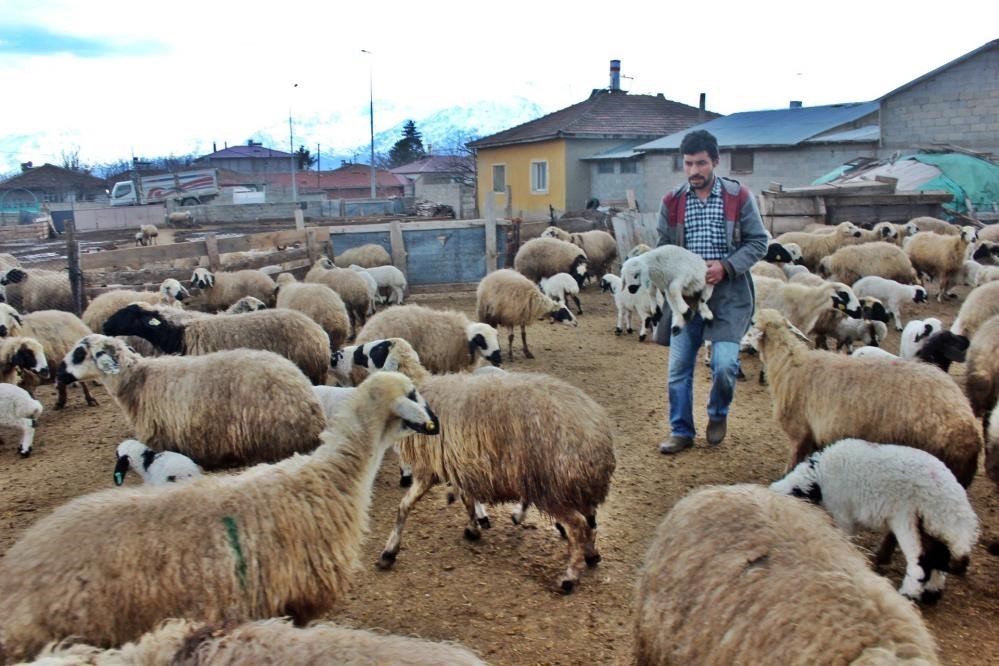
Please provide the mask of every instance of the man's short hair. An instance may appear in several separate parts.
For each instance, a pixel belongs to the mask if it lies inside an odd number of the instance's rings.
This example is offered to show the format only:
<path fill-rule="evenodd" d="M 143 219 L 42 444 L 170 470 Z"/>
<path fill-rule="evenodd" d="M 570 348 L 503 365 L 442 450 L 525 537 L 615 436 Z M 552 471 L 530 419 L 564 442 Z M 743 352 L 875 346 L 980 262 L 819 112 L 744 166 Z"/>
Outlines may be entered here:
<path fill-rule="evenodd" d="M 719 160 L 719 154 L 717 140 L 711 133 L 705 130 L 696 130 L 685 135 L 681 143 L 680 150 L 681 154 L 686 155 L 692 155 L 702 151 L 706 151 L 712 160 Z"/>

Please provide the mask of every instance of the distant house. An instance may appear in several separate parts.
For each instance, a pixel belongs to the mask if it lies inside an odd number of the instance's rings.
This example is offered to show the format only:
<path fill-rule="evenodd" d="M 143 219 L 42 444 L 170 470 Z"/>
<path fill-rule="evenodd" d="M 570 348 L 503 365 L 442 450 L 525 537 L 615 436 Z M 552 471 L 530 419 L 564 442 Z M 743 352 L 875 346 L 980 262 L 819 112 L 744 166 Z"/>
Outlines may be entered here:
<path fill-rule="evenodd" d="M 107 181 L 82 172 L 64 168 L 47 163 L 37 167 L 23 166 L 21 173 L 0 183 L 0 208 L 10 210 L 23 205 L 33 207 L 42 203 L 59 203 L 90 202 L 107 199 Z"/>
<path fill-rule="evenodd" d="M 308 198 L 318 196 L 327 199 L 369 199 L 371 194 L 371 171 L 368 165 L 351 163 L 330 171 L 299 171 L 295 173 L 297 191 L 300 197 Z M 401 197 L 405 195 L 407 181 L 405 177 L 394 174 L 388 170 L 376 168 L 376 198 Z M 290 197 L 291 177 L 289 172 L 260 174 L 267 184 L 268 200 L 282 200 Z"/>
<path fill-rule="evenodd" d="M 215 167 L 239 172 L 250 173 L 290 172 L 292 163 L 292 154 L 284 151 L 264 147 L 261 143 L 250 140 L 246 145 L 228 147 L 200 157 L 193 162 L 193 166 L 208 167 Z"/>
<path fill-rule="evenodd" d="M 615 174 L 635 175 L 632 170 L 641 168 L 640 162 L 630 158 L 613 161 L 600 167 L 590 164 L 585 158 L 616 148 L 625 142 L 640 143 L 678 131 L 719 115 L 700 108 L 669 100 L 662 95 L 631 95 L 620 89 L 615 70 L 616 61 L 612 61 L 611 84 L 608 89 L 595 89 L 586 100 L 534 120 L 469 143 L 469 147 L 475 150 L 479 207 L 482 214 L 491 208 L 501 215 L 506 208 L 511 215 L 529 219 L 548 218 L 550 206 L 559 212 L 583 209 L 592 195 L 592 176 L 598 168 L 613 169 Z M 623 189 L 617 198 L 624 199 Z"/>
<path fill-rule="evenodd" d="M 644 164 L 646 196 L 639 202 L 642 211 L 655 212 L 664 193 L 686 180 L 679 148 L 683 138 L 691 129 L 709 130 L 719 141 L 720 162 L 716 172 L 737 179 L 756 193 L 774 181 L 790 186 L 809 184 L 818 176 L 856 157 L 875 158 L 879 149 L 878 102 L 853 103 L 806 107 L 793 102 L 789 108 L 783 109 L 735 113 L 635 146 L 631 150 Z"/>
<path fill-rule="evenodd" d="M 471 218 L 476 216 L 475 185 L 475 161 L 472 157 L 456 155 L 431 155 L 414 162 L 392 169 L 391 173 L 406 178 L 406 194 L 420 200 L 427 200 L 452 206 L 458 218 Z"/>

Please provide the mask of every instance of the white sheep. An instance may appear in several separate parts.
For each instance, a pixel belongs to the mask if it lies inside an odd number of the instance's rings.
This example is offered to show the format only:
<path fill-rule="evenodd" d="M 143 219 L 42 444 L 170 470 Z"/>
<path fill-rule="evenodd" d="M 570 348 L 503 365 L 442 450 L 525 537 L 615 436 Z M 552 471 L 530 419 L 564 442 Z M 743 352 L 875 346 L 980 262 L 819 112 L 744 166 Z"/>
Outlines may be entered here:
<path fill-rule="evenodd" d="M 440 423 L 410 380 L 393 372 L 369 378 L 337 415 L 343 426 L 323 430 L 320 447 L 310 455 L 292 456 L 236 474 L 209 476 L 164 486 L 111 489 L 75 498 L 29 526 L 0 560 L 0 654 L 13 661 L 33 655 L 48 642 L 72 635 L 94 645 L 119 645 L 135 639 L 168 618 L 179 617 L 209 623 L 289 616 L 300 626 L 324 615 L 346 594 L 366 527 L 373 483 L 387 447 L 408 433 L 438 433 Z M 259 426 L 270 436 L 292 424 Z M 269 389 L 268 400 L 282 390 Z M 210 420 L 226 420 L 213 413 Z"/>
<path fill-rule="evenodd" d="M 876 275 L 906 284 L 919 284 L 918 276 L 908 256 L 903 249 L 896 245 L 882 241 L 840 247 L 832 254 L 821 259 L 818 264 L 818 272 L 831 280 L 843 282 L 851 285 L 861 278 L 870 275 Z"/>
<path fill-rule="evenodd" d="M 563 241 L 556 238 L 543 237 L 529 240 L 520 247 L 514 258 L 514 269 L 535 283 L 546 277 L 562 272 L 570 273 L 581 287 L 589 271 L 588 259 L 584 250 L 571 242 Z"/>
<path fill-rule="evenodd" d="M 6 296 L 12 306 L 24 312 L 32 312 L 40 310 L 61 310 L 73 313 L 76 306 L 67 271 L 55 271 L 35 268 L 23 269 L 14 267 L 0 272 L 0 285 L 5 286 Z"/>
<path fill-rule="evenodd" d="M 886 360 L 901 360 L 900 357 L 880 347 L 866 345 L 856 348 L 851 352 L 851 356 L 855 358 L 872 358 Z"/>
<path fill-rule="evenodd" d="M 368 292 L 369 309 L 365 314 L 369 316 L 373 315 L 375 311 L 375 304 L 380 301 L 379 294 L 379 286 L 372 274 L 362 267 L 355 264 L 353 264 L 348 268 L 364 281 Z"/>
<path fill-rule="evenodd" d="M 273 305 L 275 284 L 269 276 L 257 270 L 241 270 L 233 272 L 221 272 L 213 273 L 204 268 L 195 268 L 192 275 L 191 285 L 200 289 L 200 293 L 192 294 L 191 304 L 214 313 L 228 308 L 244 296 L 254 296 L 269 305 Z"/>
<path fill-rule="evenodd" d="M 879 299 L 887 308 L 894 320 L 896 331 L 903 331 L 900 307 L 902 303 L 926 303 L 928 299 L 926 289 L 921 286 L 905 284 L 878 276 L 866 276 L 856 281 L 853 285 L 854 292 L 858 297 L 869 296 Z"/>
<path fill-rule="evenodd" d="M 816 336 L 816 349 L 827 349 L 826 338 L 831 337 L 836 341 L 836 351 L 846 349 L 849 353 L 854 342 L 877 347 L 881 345 L 887 335 L 887 327 L 883 322 L 864 319 L 851 318 L 839 310 L 828 308 L 817 319 L 812 331 Z"/>
<path fill-rule="evenodd" d="M 783 271 L 787 279 L 790 280 L 799 275 L 806 275 L 811 273 L 806 266 L 797 264 L 788 264 L 786 263 L 781 265 Z"/>
<path fill-rule="evenodd" d="M 17 451 L 21 457 L 28 457 L 31 452 L 37 420 L 40 416 L 43 409 L 41 403 L 34 399 L 24 389 L 12 384 L 0 384 L 0 425 L 21 430 L 21 440 Z"/>
<path fill-rule="evenodd" d="M 827 310 L 831 308 L 843 312 L 852 318 L 859 319 L 862 315 L 862 307 L 853 290 L 845 284 L 836 282 L 824 282 L 816 287 L 796 282 L 785 283 L 777 280 L 753 276 L 756 295 L 755 307 L 757 312 L 765 308 L 776 309 L 787 317 L 793 325 L 806 335 L 810 334 L 819 318 Z"/>
<path fill-rule="evenodd" d="M 268 309 L 267 304 L 253 296 L 244 296 L 223 311 L 222 314 L 242 314 L 250 312 L 255 312 Z"/>
<path fill-rule="evenodd" d="M 815 270 L 822 258 L 831 254 L 844 245 L 856 243 L 862 231 L 855 225 L 849 222 L 844 222 L 830 229 L 828 233 L 786 232 L 778 236 L 775 240 L 785 246 L 789 243 L 794 243 L 800 247 L 802 254 L 801 261 L 811 270 Z"/>
<path fill-rule="evenodd" d="M 139 233 L 141 236 L 141 245 L 145 246 L 157 244 L 158 230 L 156 226 L 152 224 L 144 224 L 140 226 Z"/>
<path fill-rule="evenodd" d="M 172 451 L 155 451 L 136 439 L 126 439 L 119 444 L 116 450 L 117 458 L 113 476 L 115 485 L 121 486 L 129 469 L 135 470 L 141 477 L 144 483 L 151 485 L 159 485 L 184 481 L 201 476 L 202 470 L 195 462 L 185 455 Z"/>
<path fill-rule="evenodd" d="M 547 317 L 551 323 L 561 323 L 574 327 L 578 325 L 575 317 L 568 308 L 554 301 L 541 292 L 532 281 L 515 270 L 501 269 L 489 274 L 481 280 L 476 290 L 477 308 L 477 315 L 480 321 L 495 327 L 504 326 L 508 329 L 509 359 L 513 360 L 513 350 L 514 326 L 520 326 L 524 357 L 534 358 L 528 347 L 526 339 L 526 326 L 536 320 Z"/>
<path fill-rule="evenodd" d="M 928 338 L 934 334 L 944 329 L 942 322 L 936 318 L 931 317 L 923 320 L 910 320 L 903 329 L 900 338 L 899 357 L 908 360 L 914 360 L 918 351 L 922 348 Z"/>
<path fill-rule="evenodd" d="M 188 210 L 183 211 L 174 211 L 165 215 L 164 223 L 168 226 L 185 226 L 189 227 L 194 226 L 194 217 L 192 211 Z"/>
<path fill-rule="evenodd" d="M 850 438 L 838 441 L 812 454 L 783 478 L 769 486 L 774 491 L 809 499 L 824 506 L 840 529 L 851 536 L 859 528 L 893 533 L 906 559 L 906 573 L 899 590 L 906 598 L 934 604 L 942 592 L 946 572 L 963 574 L 978 536 L 978 520 L 970 504 L 965 490 L 946 466 L 932 454 L 907 446 L 873 443 L 859 439 Z"/>
<path fill-rule="evenodd" d="M 579 286 L 575 279 L 568 273 L 558 273 L 553 276 L 542 278 L 539 285 L 542 291 L 553 300 L 568 306 L 568 299 L 571 295 L 577 306 L 577 314 L 582 314 L 582 310 L 579 295 Z"/>
<path fill-rule="evenodd" d="M 337 293 L 341 298 L 348 312 L 351 330 L 358 331 L 363 327 L 369 315 L 374 312 L 374 304 L 372 298 L 370 286 L 367 280 L 359 274 L 346 268 L 338 268 L 329 258 L 323 257 L 316 261 L 305 276 L 303 283 L 323 284 Z"/>
<path fill-rule="evenodd" d="M 970 341 L 966 357 L 965 390 L 975 414 L 986 419 L 984 424 L 988 430 L 987 416 L 999 400 L 999 314 L 987 320 L 979 327 Z"/>
<path fill-rule="evenodd" d="M 640 289 L 655 288 L 663 293 L 672 313 L 671 333 L 677 335 L 694 313 L 683 298 L 688 297 L 695 301 L 697 310 L 705 322 L 713 320 L 713 315 L 707 303 L 713 292 L 714 286 L 706 282 L 707 265 L 702 258 L 689 250 L 675 245 L 663 245 L 644 254 L 626 261 L 621 270 L 623 287 L 635 295 Z"/>
<path fill-rule="evenodd" d="M 371 276 L 375 281 L 379 294 L 384 294 L 385 303 L 402 305 L 407 287 L 407 282 L 404 272 L 392 265 L 387 265 L 365 268 L 353 263 L 349 268 L 352 270 L 364 272 Z"/>
<path fill-rule="evenodd" d="M 632 323 L 632 315 L 638 320 L 640 329 L 639 334 L 639 341 L 643 343 L 647 334 L 647 329 L 657 325 L 662 315 L 661 305 L 657 301 L 658 291 L 654 297 L 652 289 L 640 289 L 636 294 L 624 289 L 621 277 L 610 273 L 604 275 L 601 281 L 601 289 L 612 292 L 617 312 L 617 320 L 615 334 L 620 336 L 625 329 L 629 335 L 633 332 Z"/>
<path fill-rule="evenodd" d="M 380 245 L 371 243 L 348 249 L 342 253 L 334 257 L 333 263 L 338 267 L 345 268 L 352 264 L 356 264 L 366 268 L 370 268 L 392 264 L 392 259 L 388 251 Z"/>
<path fill-rule="evenodd" d="M 635 605 L 635 662 L 640 666 L 662 666 L 667 664 L 712 665 L 840 664 L 929 666 L 938 663 L 934 641 L 916 608 L 896 592 L 888 581 L 871 571 L 863 554 L 832 526 L 828 516 L 818 508 L 757 485 L 702 486 L 677 502 L 657 528 L 638 577 Z"/>

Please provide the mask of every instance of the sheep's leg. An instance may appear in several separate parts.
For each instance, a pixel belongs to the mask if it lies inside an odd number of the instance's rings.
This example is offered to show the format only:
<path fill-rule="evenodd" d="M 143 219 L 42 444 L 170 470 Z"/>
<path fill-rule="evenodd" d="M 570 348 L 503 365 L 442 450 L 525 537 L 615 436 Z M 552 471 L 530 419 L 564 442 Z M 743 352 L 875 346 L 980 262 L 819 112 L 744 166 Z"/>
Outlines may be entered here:
<path fill-rule="evenodd" d="M 617 308 L 617 323 L 615 333 L 617 336 L 621 336 L 624 329 L 625 323 L 626 312 L 624 308 Z"/>
<path fill-rule="evenodd" d="M 474 503 L 474 508 L 475 520 L 480 528 L 487 529 L 491 528 L 491 522 L 484 504 L 476 501 Z"/>
<path fill-rule="evenodd" d="M 946 572 L 950 570 L 951 560 L 951 554 L 949 548 L 940 540 L 921 531 L 922 554 L 919 563 L 927 575 L 920 601 L 923 603 L 932 605 L 938 602 L 942 594 L 946 579 Z"/>
<path fill-rule="evenodd" d="M 35 430 L 35 420 L 31 418 L 20 419 L 22 431 L 22 440 L 18 452 L 21 457 L 28 457 L 31 452 Z"/>
<path fill-rule="evenodd" d="M 67 400 L 67 385 L 60 381 L 56 381 L 57 393 L 57 401 L 53 408 L 55 410 L 60 410 L 65 407 Z"/>
<path fill-rule="evenodd" d="M 891 313 L 894 321 L 895 327 L 898 332 L 903 332 L 903 327 L 899 309 L 894 307 Z"/>
<path fill-rule="evenodd" d="M 673 335 L 679 334 L 685 323 L 690 317 L 690 309 L 683 300 L 681 286 L 675 281 L 668 286 L 665 295 L 672 312 L 671 331 Z"/>
<path fill-rule="evenodd" d="M 529 505 L 526 501 L 522 500 L 516 506 L 514 510 L 511 514 L 511 520 L 516 525 L 521 525 L 525 517 Z"/>
<path fill-rule="evenodd" d="M 410 465 L 400 462 L 399 466 L 400 474 L 400 482 L 399 480 L 400 487 L 410 487 L 413 482 L 412 469 Z"/>
<path fill-rule="evenodd" d="M 560 517 L 564 522 L 566 527 L 566 537 L 568 541 L 568 565 L 564 576 L 560 582 L 561 591 L 566 594 L 573 592 L 583 568 L 588 527 L 585 518 L 577 511 L 572 511 Z"/>
<path fill-rule="evenodd" d="M 705 322 L 713 321 L 713 314 L 707 304 L 713 292 L 714 285 L 709 284 L 704 287 L 698 299 L 698 310 Z"/>
<path fill-rule="evenodd" d="M 509 335 L 508 333 L 509 357 L 509 361 L 514 361 L 513 350 L 513 342 L 515 335 L 513 326 L 508 326 Z"/>
<path fill-rule="evenodd" d="M 909 515 L 904 517 L 896 517 L 889 520 L 889 526 L 898 543 L 899 547 L 906 559 L 906 572 L 899 590 L 902 595 L 917 602 L 923 593 L 923 586 L 927 579 L 927 574 L 921 565 L 922 555 L 921 541 L 916 521 Z"/>
<path fill-rule="evenodd" d="M 401 536 L 408 514 L 416 502 L 428 491 L 432 484 L 422 478 L 414 478 L 414 482 L 400 502 L 395 525 L 388 539 L 378 562 L 379 568 L 384 569 L 391 568 L 395 561 L 401 544 Z"/>
<path fill-rule="evenodd" d="M 528 359 L 533 359 L 534 355 L 529 351 L 526 338 L 526 327 L 522 324 L 520 327 L 523 346 L 523 350 L 524 356 Z"/>
<path fill-rule="evenodd" d="M 588 567 L 593 568 L 600 562 L 602 558 L 595 546 L 595 541 L 597 525 L 596 518 L 596 510 L 591 508 L 591 512 L 586 516 L 586 540 L 584 543 L 584 558 Z"/>
<path fill-rule="evenodd" d="M 402 288 L 397 286 L 392 287 L 394 298 L 395 304 L 403 304 L 404 294 Z"/>
<path fill-rule="evenodd" d="M 578 296 L 579 295 L 571 294 L 569 295 L 574 299 L 577 308 L 578 314 L 582 314 L 581 302 Z"/>
<path fill-rule="evenodd" d="M 470 541 L 475 541 L 481 538 L 481 532 L 479 520 L 479 513 L 485 513 L 484 507 L 465 493 L 458 490 L 458 496 L 464 505 L 469 519 L 469 523 L 464 530 L 464 538 Z"/>
<path fill-rule="evenodd" d="M 85 381 L 81 381 L 79 384 L 83 391 L 86 402 L 89 406 L 99 406 L 99 403 L 93 398 L 88 389 Z"/>
<path fill-rule="evenodd" d="M 894 533 L 888 532 L 883 539 L 881 544 L 876 552 L 874 561 L 877 566 L 886 566 L 890 563 L 897 544 Z"/>
<path fill-rule="evenodd" d="M 648 319 L 644 317 L 643 318 L 639 312 L 638 316 L 640 320 L 639 341 L 643 343 L 646 338 L 647 334 L 647 325 Z"/>

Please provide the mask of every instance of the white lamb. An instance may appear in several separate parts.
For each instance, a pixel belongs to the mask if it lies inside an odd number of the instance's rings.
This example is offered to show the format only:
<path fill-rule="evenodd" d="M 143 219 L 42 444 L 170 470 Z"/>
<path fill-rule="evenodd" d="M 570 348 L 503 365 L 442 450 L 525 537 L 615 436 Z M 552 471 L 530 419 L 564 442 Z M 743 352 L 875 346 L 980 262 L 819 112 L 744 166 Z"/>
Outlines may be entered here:
<path fill-rule="evenodd" d="M 126 439 L 117 446 L 117 461 L 114 472 L 114 484 L 121 486 L 129 469 L 135 470 L 147 485 L 161 485 L 189 480 L 201 476 L 202 470 L 195 462 L 185 455 L 172 451 L 154 451 L 144 444 L 134 439 Z"/>
<path fill-rule="evenodd" d="M 633 331 L 631 318 L 633 314 L 638 319 L 640 328 L 639 335 L 639 342 L 646 340 L 647 328 L 653 327 L 661 316 L 661 310 L 652 289 L 641 289 L 636 293 L 632 293 L 623 288 L 623 284 L 620 277 L 611 273 L 606 273 L 601 280 L 601 290 L 612 292 L 617 312 L 616 335 L 620 336 L 625 329 L 630 335 Z"/>
<path fill-rule="evenodd" d="M 389 304 L 402 304 L 407 286 L 405 274 L 399 269 L 392 265 L 387 265 L 365 268 L 353 263 L 349 268 L 354 271 L 366 273 L 373 278 L 378 288 L 379 298 L 382 298 L 383 293 L 387 293 L 384 301 Z"/>
<path fill-rule="evenodd" d="M 866 345 L 854 349 L 850 356 L 857 358 L 868 358 L 894 360 L 900 360 L 900 358 L 894 354 L 880 347 Z"/>
<path fill-rule="evenodd" d="M 877 276 L 866 276 L 856 281 L 853 285 L 854 292 L 858 297 L 869 296 L 879 299 L 886 307 L 894 319 L 896 331 L 903 331 L 900 307 L 903 302 L 910 303 L 927 303 L 928 295 L 926 289 L 918 285 L 909 285 Z"/>
<path fill-rule="evenodd" d="M 713 292 L 713 285 L 706 283 L 707 265 L 702 258 L 686 249 L 675 245 L 664 245 L 626 261 L 621 270 L 623 286 L 633 294 L 642 289 L 656 288 L 665 294 L 665 299 L 672 311 L 671 332 L 676 336 L 694 313 L 684 300 L 684 296 L 696 301 L 698 310 L 705 322 L 713 320 L 713 315 L 707 304 Z"/>
<path fill-rule="evenodd" d="M 549 298 L 568 307 L 568 297 L 572 297 L 576 304 L 577 308 L 578 314 L 582 314 L 581 304 L 579 297 L 579 285 L 571 275 L 563 272 L 547 277 L 543 277 L 540 282 L 540 288 Z"/>
<path fill-rule="evenodd" d="M 356 391 L 356 387 L 339 387 L 324 385 L 317 385 L 312 387 L 314 393 L 327 419 L 329 425 L 337 406 Z"/>
<path fill-rule="evenodd" d="M 923 320 L 912 320 L 908 322 L 902 331 L 900 339 L 900 357 L 909 360 L 914 360 L 918 351 L 922 348 L 928 338 L 945 329 L 940 319 L 930 317 Z"/>
<path fill-rule="evenodd" d="M 18 452 L 21 457 L 28 457 L 31 452 L 36 424 L 43 408 L 40 402 L 34 400 L 28 392 L 18 386 L 11 384 L 0 384 L 0 425 L 21 430 L 22 434 Z"/>
<path fill-rule="evenodd" d="M 944 463 L 930 453 L 907 446 L 873 443 L 859 439 L 844 439 L 813 453 L 786 476 L 770 486 L 772 490 L 809 499 L 824 506 L 840 529 L 851 535 L 859 528 L 893 532 L 906 559 L 906 573 L 899 591 L 908 598 L 934 604 L 941 595 L 947 573 L 964 574 L 979 532 L 978 520 L 968 500 L 965 490 Z"/>

